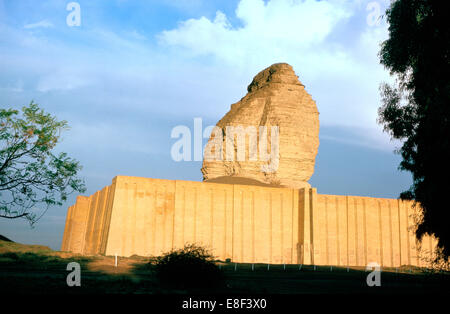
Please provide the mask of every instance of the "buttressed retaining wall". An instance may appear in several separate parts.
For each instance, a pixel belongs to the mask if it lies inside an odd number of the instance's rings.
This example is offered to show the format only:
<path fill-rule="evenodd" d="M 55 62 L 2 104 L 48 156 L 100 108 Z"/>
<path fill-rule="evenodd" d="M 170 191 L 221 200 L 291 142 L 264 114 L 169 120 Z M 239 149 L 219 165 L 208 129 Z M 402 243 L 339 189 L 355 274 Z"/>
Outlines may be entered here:
<path fill-rule="evenodd" d="M 220 260 L 229 258 L 236 262 L 364 266 L 371 262 L 386 266 L 414 265 L 425 266 L 437 242 L 435 238 L 426 235 L 419 246 L 412 231 L 414 209 L 411 202 L 389 199 L 349 196 L 320 195 L 314 188 L 297 189 L 157 179 L 117 176 L 110 185 L 88 197 L 79 196 L 75 204 L 68 209 L 62 249 L 87 255 L 98 254 L 126 256 L 137 255 L 157 255 L 175 248 L 180 248 L 186 243 L 195 243 L 209 246 Z"/>

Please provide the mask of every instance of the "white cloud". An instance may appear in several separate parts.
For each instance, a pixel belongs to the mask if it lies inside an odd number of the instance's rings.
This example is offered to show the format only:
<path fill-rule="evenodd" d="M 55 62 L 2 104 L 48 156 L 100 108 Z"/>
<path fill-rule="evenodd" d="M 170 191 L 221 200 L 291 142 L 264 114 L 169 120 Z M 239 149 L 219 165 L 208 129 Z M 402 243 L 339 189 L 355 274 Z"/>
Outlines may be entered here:
<path fill-rule="evenodd" d="M 176 28 L 161 32 L 158 37 L 160 45 L 155 47 L 149 37 L 146 41 L 141 29 L 115 32 L 110 29 L 101 27 L 83 30 L 68 42 L 21 30 L 2 29 L 9 46 L 26 47 L 18 57 L 15 50 L 3 51 L 5 70 L 14 64 L 16 75 L 4 79 L 8 86 L 14 86 L 17 79 L 23 79 L 26 87 L 53 97 L 60 94 L 51 91 L 70 91 L 73 99 L 87 101 L 94 96 L 97 108 L 126 108 L 145 114 L 177 115 L 185 117 L 200 116 L 213 123 L 228 111 L 231 103 L 237 101 L 245 94 L 247 85 L 255 74 L 272 63 L 287 62 L 293 66 L 307 90 L 316 101 L 320 112 L 321 125 L 336 125 L 359 129 L 371 129 L 375 137 L 367 141 L 386 142 L 386 137 L 376 123 L 377 109 L 379 105 L 378 83 L 388 77 L 377 58 L 378 45 L 387 35 L 386 26 L 370 27 L 366 24 L 367 6 L 347 1 L 333 0 L 329 1 L 257 0 L 241 0 L 236 8 L 235 15 L 241 22 L 237 26 L 232 23 L 235 19 L 219 11 L 212 20 L 205 17 L 183 21 Z M 30 73 L 26 78 L 20 73 Z M 26 55 L 23 51 L 34 51 Z"/>
<path fill-rule="evenodd" d="M 53 23 L 47 20 L 43 20 L 38 22 L 24 25 L 25 30 L 26 29 L 43 28 L 47 28 L 54 27 Z"/>
<path fill-rule="evenodd" d="M 258 65 L 269 62 L 272 60 L 306 52 L 310 49 L 315 50 L 314 46 L 323 42 L 339 22 L 350 17 L 352 13 L 351 6 L 341 6 L 339 1 L 319 1 L 310 0 L 295 2 L 286 0 L 270 1 L 266 4 L 261 0 L 242 0 L 236 10 L 236 17 L 242 21 L 244 27 L 232 27 L 224 13 L 217 11 L 215 19 L 211 21 L 205 17 L 197 19 L 190 19 L 181 23 L 178 28 L 162 32 L 159 38 L 161 43 L 164 44 L 187 48 L 195 55 L 214 55 L 220 59 L 234 64 L 238 62 L 245 64 L 257 60 Z"/>
<path fill-rule="evenodd" d="M 189 19 L 180 23 L 177 28 L 161 32 L 159 36 L 160 44 L 171 49 L 182 59 L 207 57 L 208 62 L 219 68 L 225 64 L 233 69 L 237 76 L 251 77 L 267 66 L 277 62 L 286 62 L 292 65 L 297 74 L 317 103 L 322 125 L 338 125 L 372 129 L 379 137 L 379 141 L 386 141 L 380 126 L 376 124 L 377 110 L 380 104 L 378 86 L 381 81 L 389 80 L 389 75 L 379 63 L 377 54 L 380 42 L 387 38 L 387 27 L 384 21 L 374 28 L 367 24 L 367 15 L 371 13 L 365 9 L 368 1 L 357 2 L 334 0 L 326 1 L 304 0 L 297 1 L 291 0 L 240 0 L 235 13 L 237 18 L 242 22 L 242 26 L 233 26 L 230 22 L 230 18 L 218 10 L 214 19 L 203 17 L 196 19 Z"/>

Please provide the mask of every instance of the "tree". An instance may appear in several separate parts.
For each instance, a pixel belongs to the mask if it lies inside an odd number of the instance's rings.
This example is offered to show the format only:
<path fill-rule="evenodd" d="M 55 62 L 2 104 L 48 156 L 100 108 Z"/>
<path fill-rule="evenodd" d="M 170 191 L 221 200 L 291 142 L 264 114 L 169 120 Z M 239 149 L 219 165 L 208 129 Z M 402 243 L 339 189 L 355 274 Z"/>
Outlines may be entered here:
<path fill-rule="evenodd" d="M 73 191 L 84 192 L 85 188 L 84 182 L 75 176 L 81 167 L 77 161 L 68 157 L 66 153 L 54 154 L 52 151 L 60 139 L 61 131 L 68 129 L 67 121 L 59 121 L 54 117 L 40 109 L 36 103 L 32 102 L 27 106 L 22 108 L 22 112 L 12 109 L 0 109 L 0 217 L 9 219 L 24 218 L 28 220 L 31 226 L 40 218 L 50 205 L 61 205 Z M 37 216 L 36 211 L 38 205 L 45 208 L 42 214 Z"/>
<path fill-rule="evenodd" d="M 425 233 L 438 237 L 438 252 L 445 260 L 450 254 L 449 220 L 450 204 L 448 197 L 450 190 L 450 87 L 449 80 L 450 74 L 449 51 L 450 40 L 449 31 L 447 1 L 435 0 L 398 0 L 392 2 L 386 13 L 387 21 L 389 25 L 389 38 L 383 42 L 379 53 L 380 61 L 396 78 L 396 82 L 393 86 L 383 83 L 380 88 L 383 103 L 379 110 L 379 121 L 394 139 L 400 139 L 403 143 L 398 151 L 403 158 L 398 168 L 412 173 L 413 183 L 409 190 L 401 193 L 400 198 L 413 200 L 422 207 L 423 213 L 417 222 L 416 236 L 420 240 Z"/>

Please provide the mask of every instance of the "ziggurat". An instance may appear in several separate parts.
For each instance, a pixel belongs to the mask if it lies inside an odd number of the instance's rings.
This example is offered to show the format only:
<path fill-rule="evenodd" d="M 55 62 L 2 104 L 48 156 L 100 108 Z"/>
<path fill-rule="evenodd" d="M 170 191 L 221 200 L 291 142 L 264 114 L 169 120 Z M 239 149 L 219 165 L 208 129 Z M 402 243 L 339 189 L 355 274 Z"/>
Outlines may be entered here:
<path fill-rule="evenodd" d="M 202 170 L 205 182 L 200 182 L 120 176 L 115 177 L 110 185 L 88 197 L 79 196 L 75 204 L 69 207 L 61 249 L 86 255 L 100 254 L 125 256 L 138 255 L 144 256 L 157 255 L 181 247 L 186 243 L 195 243 L 207 246 L 218 259 L 242 263 L 302 264 L 349 266 L 365 266 L 374 261 L 384 267 L 397 267 L 403 265 L 427 266 L 433 256 L 437 241 L 433 236 L 425 236 L 419 243 L 414 236 L 414 216 L 420 214 L 420 206 L 414 207 L 412 202 L 393 199 L 318 194 L 307 182 L 312 174 L 318 147 L 318 113 L 315 103 L 298 80 L 290 66 L 286 64 L 275 64 L 259 73 L 249 86 L 247 96 L 233 106 L 229 113 L 217 125 L 221 127 L 238 124 L 258 126 L 280 124 L 280 147 L 279 170 L 273 173 L 258 173 L 260 164 L 219 160 L 204 161 Z M 287 121 L 290 116 L 297 117 L 298 122 Z"/>

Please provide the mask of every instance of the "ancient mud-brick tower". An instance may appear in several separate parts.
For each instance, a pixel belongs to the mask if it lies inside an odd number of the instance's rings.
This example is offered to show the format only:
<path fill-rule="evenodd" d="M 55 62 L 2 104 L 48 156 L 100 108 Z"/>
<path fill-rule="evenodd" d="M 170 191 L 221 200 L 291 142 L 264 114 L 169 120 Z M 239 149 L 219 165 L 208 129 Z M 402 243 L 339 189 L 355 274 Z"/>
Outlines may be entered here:
<path fill-rule="evenodd" d="M 248 94 L 238 102 L 232 105 L 230 111 L 216 124 L 223 132 L 223 136 L 220 144 L 223 149 L 220 160 L 204 160 L 202 171 L 205 182 L 223 182 L 250 183 L 253 179 L 257 183 L 295 188 L 311 187 L 307 182 L 314 172 L 315 159 L 319 144 L 319 115 L 316 104 L 299 81 L 291 66 L 285 63 L 278 63 L 258 73 L 248 87 Z M 257 153 L 254 161 L 247 158 L 243 161 L 239 161 L 237 156 L 227 161 L 227 141 L 233 141 L 232 149 L 238 152 L 238 137 L 249 139 L 251 130 L 256 131 L 255 144 L 261 140 L 259 132 L 261 126 L 265 126 L 268 134 L 274 125 L 279 128 L 278 145 L 278 165 L 271 159 L 264 161 Z M 250 155 L 250 144 L 247 140 L 245 148 L 246 157 Z M 272 148 L 272 136 L 267 135 L 267 147 Z M 211 142 L 216 134 L 212 134 Z M 242 127 L 241 132 L 236 127 Z M 268 167 L 274 163 L 274 168 Z M 229 125 L 235 127 L 230 129 Z M 259 153 L 259 149 L 254 152 Z"/>
<path fill-rule="evenodd" d="M 319 143 L 318 139 L 319 123 L 316 105 L 299 81 L 291 66 L 284 64 L 275 64 L 256 75 L 248 88 L 248 94 L 237 103 L 232 105 L 231 110 L 218 123 L 209 140 L 202 170 L 206 182 L 199 182 L 118 176 L 112 180 L 112 184 L 88 197 L 80 196 L 68 210 L 61 250 L 84 254 L 129 255 L 156 255 L 192 242 L 209 246 L 220 260 L 230 259 L 235 262 L 365 266 L 372 261 L 382 266 L 427 265 L 437 243 L 435 238 L 428 236 L 417 242 L 413 233 L 415 216 L 420 212 L 420 207 L 400 200 L 354 196 L 320 195 L 306 182 L 312 174 Z M 232 130 L 229 126 L 242 127 L 241 131 Z M 266 125 L 267 134 L 258 130 Z M 270 159 L 260 157 L 269 152 Z M 271 134 L 279 134 L 278 140 Z M 254 134 L 251 127 L 257 130 Z"/>

